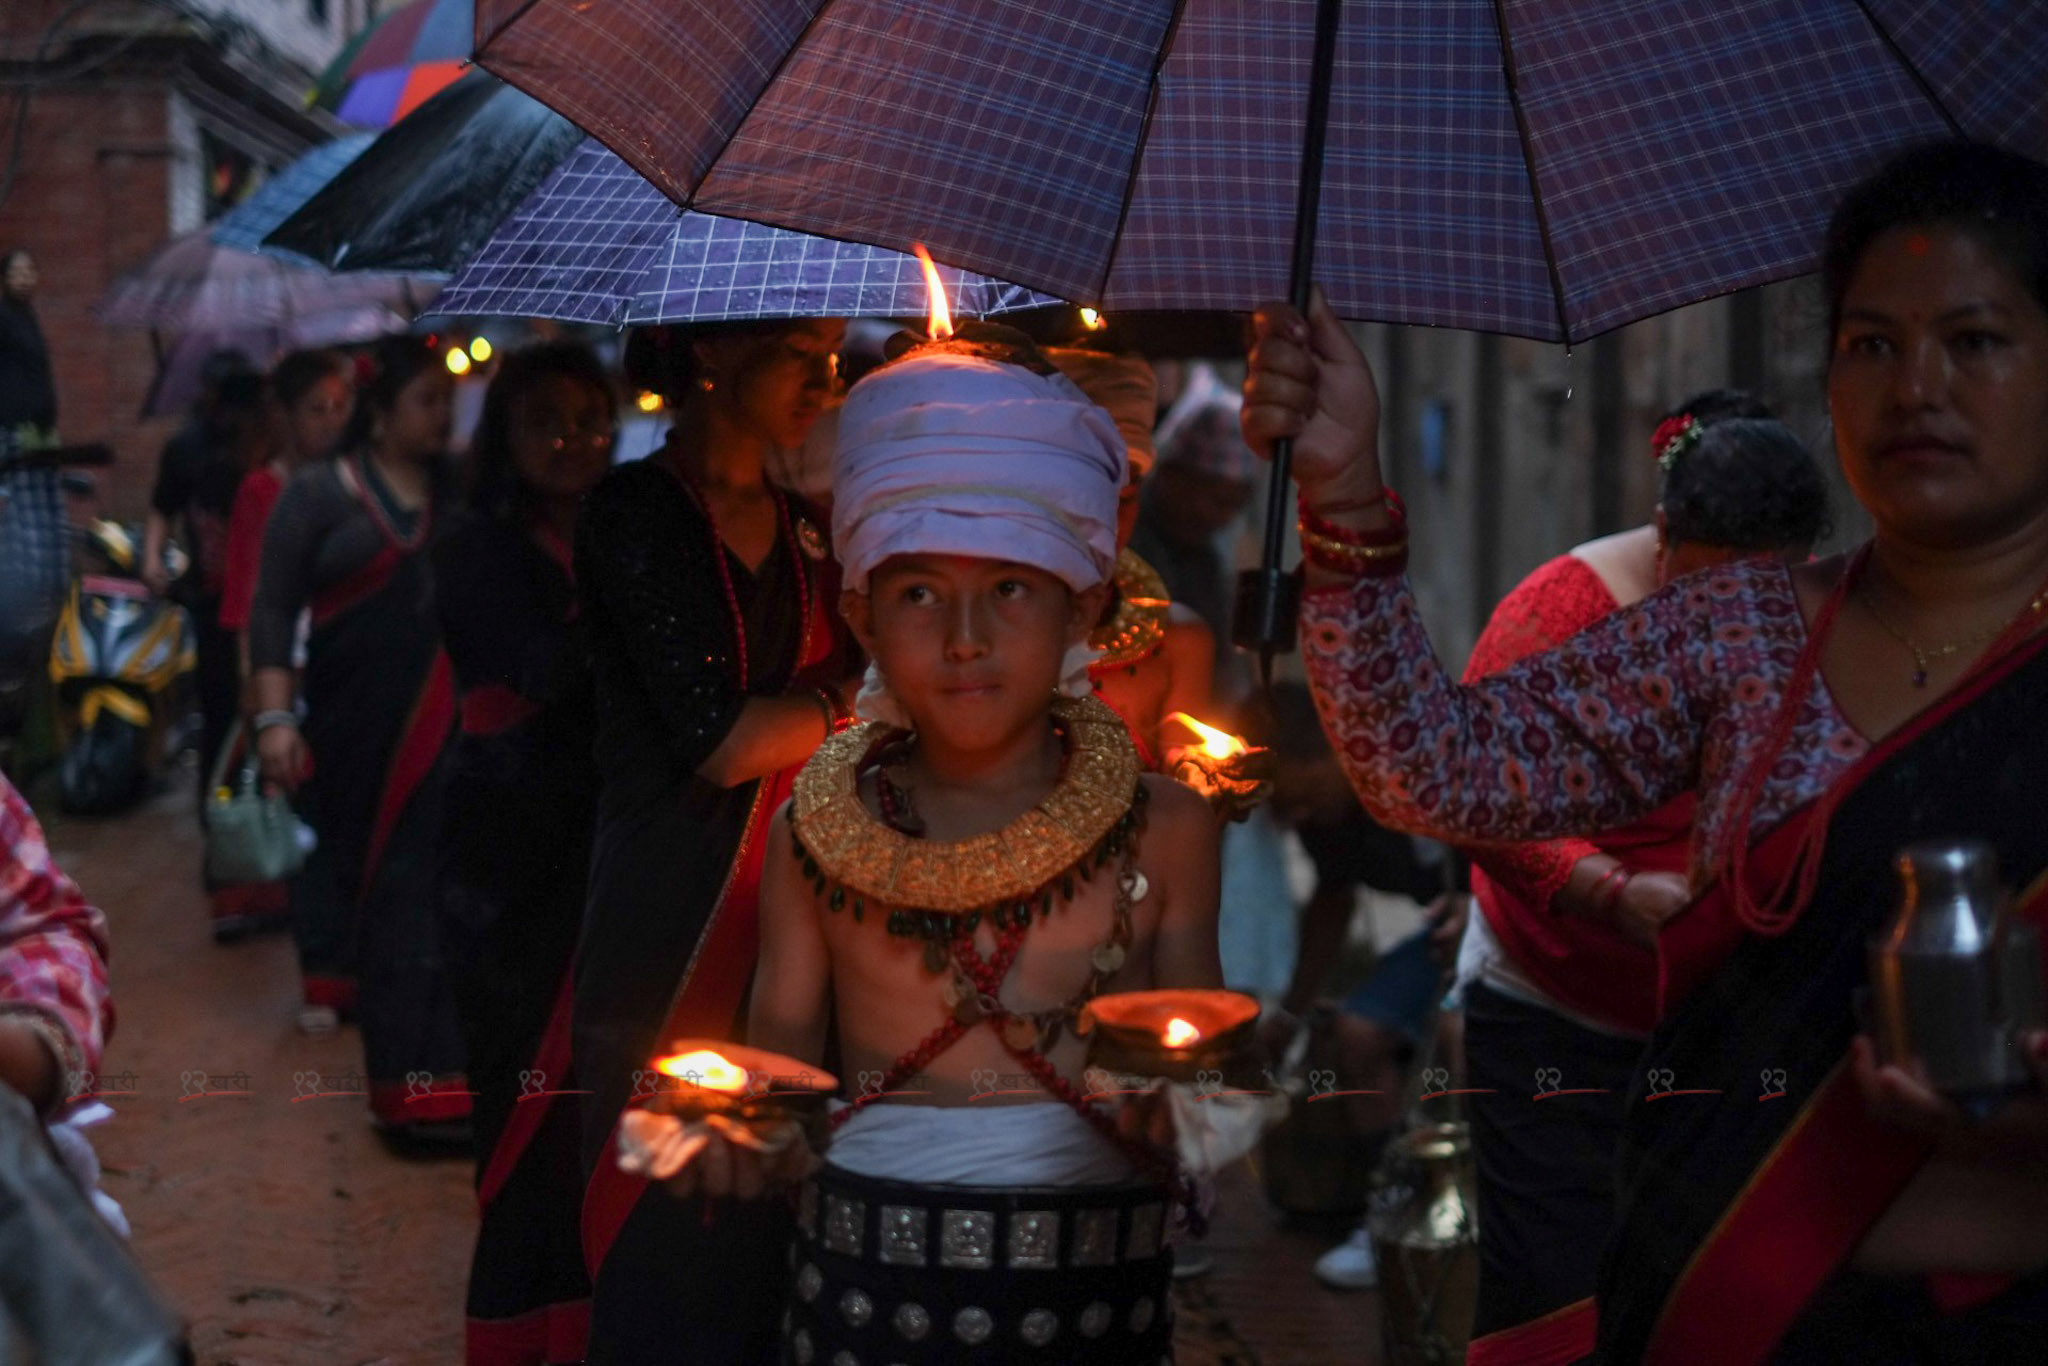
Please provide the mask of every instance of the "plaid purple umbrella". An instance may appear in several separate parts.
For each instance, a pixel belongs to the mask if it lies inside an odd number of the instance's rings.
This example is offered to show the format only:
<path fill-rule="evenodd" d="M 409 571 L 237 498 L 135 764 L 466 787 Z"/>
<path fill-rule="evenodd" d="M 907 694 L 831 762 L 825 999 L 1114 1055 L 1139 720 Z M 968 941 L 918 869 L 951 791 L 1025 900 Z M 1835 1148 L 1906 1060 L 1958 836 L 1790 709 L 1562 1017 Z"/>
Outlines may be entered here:
<path fill-rule="evenodd" d="M 429 309 L 451 315 L 513 315 L 623 325 L 769 317 L 922 315 L 928 307 L 927 289 L 917 260 L 897 252 L 802 234 L 746 221 L 684 211 L 593 138 L 582 143 L 456 273 Z M 953 309 L 976 317 L 1059 302 L 1020 287 L 940 266 L 940 273 Z"/>
<path fill-rule="evenodd" d="M 1315 7 L 1313 0 L 1094 0 L 1084 5 L 1022 0 L 476 0 L 476 60 L 588 128 L 680 205 L 903 250 L 914 240 L 963 267 L 1106 308 L 1245 308 L 1286 292 Z M 1902 144 L 1958 132 L 2048 158 L 2048 2 L 2032 0 L 1351 0 L 1339 30 L 1315 273 L 1344 315 L 1574 341 L 1697 299 L 1812 269 L 1821 225 L 1839 190 Z"/>

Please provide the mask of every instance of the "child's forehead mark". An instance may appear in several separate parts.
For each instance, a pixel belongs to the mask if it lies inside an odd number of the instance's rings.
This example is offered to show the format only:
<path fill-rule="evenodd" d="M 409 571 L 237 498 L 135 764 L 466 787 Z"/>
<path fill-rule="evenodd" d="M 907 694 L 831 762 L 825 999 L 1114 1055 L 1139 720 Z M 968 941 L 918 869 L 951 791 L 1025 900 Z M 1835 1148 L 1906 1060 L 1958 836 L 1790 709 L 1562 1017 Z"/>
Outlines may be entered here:
<path fill-rule="evenodd" d="M 1931 249 L 1931 240 L 1925 232 L 1915 232 L 1909 236 L 1906 246 L 1910 254 L 1916 257 L 1925 257 Z"/>

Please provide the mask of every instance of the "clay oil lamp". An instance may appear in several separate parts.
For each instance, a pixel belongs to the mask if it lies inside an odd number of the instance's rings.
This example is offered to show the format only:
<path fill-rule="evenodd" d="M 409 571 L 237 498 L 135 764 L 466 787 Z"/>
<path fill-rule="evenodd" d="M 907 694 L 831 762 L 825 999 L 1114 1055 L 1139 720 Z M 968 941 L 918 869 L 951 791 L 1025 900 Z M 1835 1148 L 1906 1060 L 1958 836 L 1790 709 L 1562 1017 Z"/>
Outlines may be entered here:
<path fill-rule="evenodd" d="M 839 1087 L 836 1076 L 796 1059 L 757 1048 L 715 1040 L 679 1040 L 652 1065 L 663 1080 L 653 1095 L 624 1113 L 619 1134 L 620 1166 L 630 1172 L 659 1180 L 673 1176 L 694 1157 L 714 1130 L 736 1145 L 767 1154 L 779 1153 L 801 1138 L 817 1142 L 823 1139 L 826 1100 Z"/>
<path fill-rule="evenodd" d="M 1261 1082 L 1261 1056 L 1254 1036 L 1259 1007 L 1254 998 L 1233 991 L 1181 989 L 1115 993 L 1096 998 L 1084 1008 L 1078 1027 L 1088 1038 L 1087 1067 L 1117 1077 L 1166 1080 L 1212 1086 L 1255 1087 Z"/>
<path fill-rule="evenodd" d="M 1181 711 L 1164 718 L 1167 724 L 1178 725 L 1194 737 L 1196 743 L 1168 751 L 1171 761 L 1170 775 L 1206 798 L 1219 815 L 1233 821 L 1242 820 L 1267 798 L 1274 768 L 1271 750 L 1248 746 L 1241 738 L 1207 724 Z"/>

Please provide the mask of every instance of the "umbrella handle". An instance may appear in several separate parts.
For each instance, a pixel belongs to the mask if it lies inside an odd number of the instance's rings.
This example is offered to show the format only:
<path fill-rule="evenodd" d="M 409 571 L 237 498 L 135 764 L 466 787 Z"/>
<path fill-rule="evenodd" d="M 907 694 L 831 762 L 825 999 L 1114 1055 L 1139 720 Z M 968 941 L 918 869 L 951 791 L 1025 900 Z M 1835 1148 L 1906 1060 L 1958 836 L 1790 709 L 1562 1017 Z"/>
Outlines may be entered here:
<path fill-rule="evenodd" d="M 1233 619 L 1233 640 L 1238 647 L 1258 652 L 1263 686 L 1270 691 L 1274 655 L 1294 650 L 1300 579 L 1280 567 L 1285 548 L 1293 440 L 1285 437 L 1275 443 L 1270 472 L 1262 567 L 1240 575 Z M 1303 314 L 1309 308 L 1336 40 L 1343 0 L 1317 0 L 1310 88 L 1303 136 L 1289 286 L 1290 303 Z"/>

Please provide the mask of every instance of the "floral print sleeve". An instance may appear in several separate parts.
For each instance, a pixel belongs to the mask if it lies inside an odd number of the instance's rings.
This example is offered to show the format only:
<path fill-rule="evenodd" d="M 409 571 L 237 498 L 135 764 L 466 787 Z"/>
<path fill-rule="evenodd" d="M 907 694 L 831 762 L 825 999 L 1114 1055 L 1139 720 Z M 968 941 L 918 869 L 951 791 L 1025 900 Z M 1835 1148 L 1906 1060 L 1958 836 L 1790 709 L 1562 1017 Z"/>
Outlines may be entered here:
<path fill-rule="evenodd" d="M 1404 577 L 1366 579 L 1309 595 L 1302 611 L 1305 658 L 1322 719 L 1363 803 L 1382 823 L 1456 842 L 1499 843 L 1592 833 L 1628 824 L 1695 785 L 1706 721 L 1719 710 L 1714 694 L 1720 683 L 1705 583 L 1687 580 L 1601 621 L 1569 642 L 1463 687 L 1437 661 Z"/>

